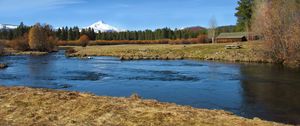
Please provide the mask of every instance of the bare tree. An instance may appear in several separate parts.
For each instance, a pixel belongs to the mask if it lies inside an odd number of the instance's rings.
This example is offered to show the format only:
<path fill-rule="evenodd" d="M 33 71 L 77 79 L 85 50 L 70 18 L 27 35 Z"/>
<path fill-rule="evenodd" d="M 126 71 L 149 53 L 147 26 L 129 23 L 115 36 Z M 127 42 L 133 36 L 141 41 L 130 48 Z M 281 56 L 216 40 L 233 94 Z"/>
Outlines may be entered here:
<path fill-rule="evenodd" d="M 295 56 L 296 56 L 300 53 L 299 46 L 300 41 L 299 34 L 300 25 L 299 24 L 300 20 L 299 15 L 300 10 L 299 5 L 296 0 L 256 0 L 256 5 L 254 10 L 256 10 L 254 14 L 252 29 L 257 33 L 263 36 L 265 40 L 265 49 L 267 50 L 267 54 L 277 62 L 283 63 L 291 60 L 295 60 Z M 297 59 L 298 61 L 300 57 L 298 57 Z"/>
<path fill-rule="evenodd" d="M 216 33 L 217 26 L 217 22 L 215 17 L 213 17 L 210 19 L 208 32 L 208 36 L 212 41 L 212 43 L 215 43 Z"/>

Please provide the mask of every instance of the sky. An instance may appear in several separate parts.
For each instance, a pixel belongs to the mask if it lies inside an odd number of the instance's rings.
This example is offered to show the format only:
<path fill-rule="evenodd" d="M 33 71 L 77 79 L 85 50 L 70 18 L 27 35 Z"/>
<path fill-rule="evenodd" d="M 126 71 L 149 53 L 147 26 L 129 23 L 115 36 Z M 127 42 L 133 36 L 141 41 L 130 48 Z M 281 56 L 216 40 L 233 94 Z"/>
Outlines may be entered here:
<path fill-rule="evenodd" d="M 100 20 L 108 24 L 122 29 L 133 30 L 155 29 L 164 27 L 175 28 L 179 28 L 191 26 L 200 26 L 207 27 L 209 26 L 209 22 L 212 18 L 216 18 L 218 26 L 227 25 L 234 25 L 236 22 L 236 18 L 234 15 L 238 0 L 0 0 L 0 23 L 11 24 L 18 24 L 23 21 L 27 25 L 31 25 L 37 22 L 50 24 L 54 27 L 73 26 L 86 27 Z"/>

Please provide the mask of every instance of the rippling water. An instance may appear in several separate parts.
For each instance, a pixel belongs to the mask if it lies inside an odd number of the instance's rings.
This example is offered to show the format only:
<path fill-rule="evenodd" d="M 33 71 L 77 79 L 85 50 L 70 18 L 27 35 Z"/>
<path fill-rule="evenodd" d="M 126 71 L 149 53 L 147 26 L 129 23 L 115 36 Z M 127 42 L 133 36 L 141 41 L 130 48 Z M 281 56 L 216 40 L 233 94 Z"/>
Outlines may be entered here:
<path fill-rule="evenodd" d="M 14 56 L 0 57 L 0 62 L 9 63 L 9 68 L 0 71 L 0 84 L 8 86 L 27 86 L 31 87 L 70 90 L 85 92 L 90 92 L 98 95 L 115 96 L 129 96 L 133 93 L 137 93 L 144 98 L 151 99 L 155 99 L 159 101 L 176 103 L 182 105 L 187 105 L 200 108 L 217 109 L 223 109 L 248 118 L 257 117 L 268 120 L 294 124 L 300 124 L 300 71 L 286 69 L 276 65 L 256 64 L 235 64 L 212 62 L 186 60 L 164 61 L 159 60 L 155 61 L 121 61 L 117 58 L 109 57 L 95 57 L 89 60 L 83 60 L 75 58 L 66 58 L 63 51 L 43 56 Z"/>

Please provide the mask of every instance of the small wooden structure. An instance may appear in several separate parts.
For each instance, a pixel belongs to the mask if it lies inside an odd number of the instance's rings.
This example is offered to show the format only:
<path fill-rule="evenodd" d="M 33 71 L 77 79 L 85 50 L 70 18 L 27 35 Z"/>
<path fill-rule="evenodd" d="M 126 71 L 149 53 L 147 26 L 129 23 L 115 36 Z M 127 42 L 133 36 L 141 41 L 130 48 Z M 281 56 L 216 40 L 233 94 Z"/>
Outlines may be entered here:
<path fill-rule="evenodd" d="M 242 47 L 242 45 L 237 43 L 237 44 L 226 45 L 225 48 L 226 49 L 241 49 Z"/>
<path fill-rule="evenodd" d="M 225 43 L 240 42 L 246 41 L 248 40 L 247 37 L 248 39 L 247 35 L 248 36 L 247 32 L 236 32 L 232 33 L 222 33 L 216 38 L 216 42 L 219 43 Z"/>

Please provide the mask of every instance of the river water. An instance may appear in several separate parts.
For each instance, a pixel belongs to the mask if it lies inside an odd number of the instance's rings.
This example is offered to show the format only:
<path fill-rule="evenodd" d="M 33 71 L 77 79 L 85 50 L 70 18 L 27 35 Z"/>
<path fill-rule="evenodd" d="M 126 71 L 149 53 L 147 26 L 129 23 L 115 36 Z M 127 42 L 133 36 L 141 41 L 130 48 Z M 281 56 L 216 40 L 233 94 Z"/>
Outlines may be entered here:
<path fill-rule="evenodd" d="M 64 56 L 64 51 L 58 52 L 43 56 L 12 56 L 0 57 L 0 62 L 8 63 L 10 67 L 0 71 L 0 84 L 7 86 L 25 86 L 39 88 L 46 88 L 87 92 L 93 93 L 97 95 L 114 96 L 123 96 L 127 97 L 136 92 L 145 99 L 155 99 L 162 102 L 170 102 L 182 105 L 187 105 L 199 108 L 216 109 L 220 109 L 232 112 L 238 115 L 249 118 L 257 117 L 267 120 L 293 124 L 300 124 L 300 71 L 292 70 L 275 65 L 265 64 L 244 64 L 213 62 L 190 60 L 173 60 L 169 61 L 159 60 L 121 61 L 117 58 L 111 57 L 93 57 L 93 59 L 84 60 L 76 58 L 68 58 Z"/>

